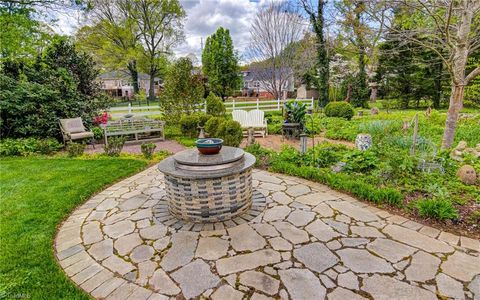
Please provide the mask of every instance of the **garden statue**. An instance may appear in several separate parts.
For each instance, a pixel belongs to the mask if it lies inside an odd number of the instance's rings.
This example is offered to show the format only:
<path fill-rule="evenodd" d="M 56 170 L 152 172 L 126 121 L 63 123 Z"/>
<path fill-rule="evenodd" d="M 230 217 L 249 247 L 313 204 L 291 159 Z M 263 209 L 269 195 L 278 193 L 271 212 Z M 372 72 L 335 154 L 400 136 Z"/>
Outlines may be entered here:
<path fill-rule="evenodd" d="M 372 138 L 370 134 L 359 134 L 356 136 L 355 143 L 356 147 L 358 150 L 365 151 L 369 149 L 371 147 L 372 143 Z"/>
<path fill-rule="evenodd" d="M 358 116 L 363 116 L 363 111 L 361 110 L 360 109 L 357 113 Z"/>
<path fill-rule="evenodd" d="M 248 130 L 247 146 L 253 145 L 255 142 L 254 132 L 254 128 L 253 127 L 249 127 Z"/>
<path fill-rule="evenodd" d="M 468 148 L 467 142 L 465 141 L 460 141 L 458 145 L 454 148 L 450 154 L 450 158 L 457 161 L 463 161 L 465 157 L 465 154 L 469 154 L 473 156 L 475 158 L 480 158 L 480 144 L 477 144 L 475 148 Z"/>
<path fill-rule="evenodd" d="M 426 111 L 425 114 L 426 117 L 430 117 L 430 116 L 432 112 L 432 108 L 429 106 Z"/>
<path fill-rule="evenodd" d="M 379 111 L 379 109 L 375 107 L 373 107 L 370 111 L 371 115 L 378 115 Z"/>
<path fill-rule="evenodd" d="M 457 175 L 462 182 L 469 185 L 475 184 L 477 177 L 475 170 L 472 166 L 468 165 L 464 165 L 458 170 Z"/>
<path fill-rule="evenodd" d="M 199 134 L 198 138 L 201 139 L 205 138 L 205 131 L 203 126 L 199 126 L 198 128 L 199 130 Z"/>
<path fill-rule="evenodd" d="M 331 169 L 333 173 L 338 173 L 343 171 L 346 165 L 346 163 L 341 161 L 339 163 L 338 161 L 335 165 L 331 166 Z"/>

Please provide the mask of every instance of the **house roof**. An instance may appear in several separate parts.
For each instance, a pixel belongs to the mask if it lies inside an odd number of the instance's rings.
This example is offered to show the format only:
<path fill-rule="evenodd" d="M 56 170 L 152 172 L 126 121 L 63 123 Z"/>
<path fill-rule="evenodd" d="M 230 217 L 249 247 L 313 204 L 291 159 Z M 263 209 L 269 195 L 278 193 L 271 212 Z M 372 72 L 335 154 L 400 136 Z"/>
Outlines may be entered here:
<path fill-rule="evenodd" d="M 103 73 L 98 76 L 100 80 L 113 79 L 117 80 L 120 79 L 130 80 L 130 73 L 122 70 L 113 70 L 115 71 L 110 71 Z M 149 80 L 150 76 L 148 74 L 144 73 L 138 73 L 138 79 L 141 80 Z M 159 77 L 155 77 L 156 81 L 161 79 Z"/>
<path fill-rule="evenodd" d="M 243 75 L 243 80 L 245 81 L 262 80 L 268 80 L 273 76 L 273 72 L 274 72 L 273 68 L 252 68 L 241 72 Z M 283 70 L 281 69 L 276 69 L 275 71 L 277 79 L 279 76 L 280 78 L 281 72 L 285 72 L 289 74 L 293 74 L 291 68 L 283 68 Z"/>

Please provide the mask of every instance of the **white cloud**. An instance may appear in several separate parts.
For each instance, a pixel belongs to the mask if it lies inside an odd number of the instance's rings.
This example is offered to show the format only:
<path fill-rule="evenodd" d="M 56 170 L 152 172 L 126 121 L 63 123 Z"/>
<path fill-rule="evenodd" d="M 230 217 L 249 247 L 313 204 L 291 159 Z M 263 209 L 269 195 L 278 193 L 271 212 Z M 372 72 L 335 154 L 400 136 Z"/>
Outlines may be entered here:
<path fill-rule="evenodd" d="M 201 60 L 201 44 L 202 38 L 204 44 L 207 37 L 215 32 L 217 28 L 221 26 L 230 30 L 235 49 L 238 50 L 241 57 L 249 43 L 249 34 L 251 22 L 257 11 L 267 0 L 254 1 L 244 0 L 179 0 L 186 11 L 186 17 L 184 29 L 185 35 L 185 41 L 179 45 L 174 49 L 176 56 L 185 56 L 191 53 L 195 54 L 198 59 Z M 77 28 L 81 26 L 81 13 L 75 13 L 69 12 L 68 14 L 64 13 L 58 13 L 53 17 L 58 19 L 57 23 L 52 26 L 55 31 L 62 34 L 73 34 Z"/>

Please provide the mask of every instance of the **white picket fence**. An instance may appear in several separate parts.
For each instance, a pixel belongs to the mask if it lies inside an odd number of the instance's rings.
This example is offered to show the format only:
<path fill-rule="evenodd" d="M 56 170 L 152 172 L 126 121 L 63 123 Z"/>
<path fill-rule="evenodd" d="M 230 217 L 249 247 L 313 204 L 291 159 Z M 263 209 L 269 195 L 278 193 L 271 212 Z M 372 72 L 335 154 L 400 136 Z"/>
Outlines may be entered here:
<path fill-rule="evenodd" d="M 228 112 L 241 109 L 246 110 L 258 109 L 264 111 L 278 111 L 282 110 L 284 103 L 292 100 L 304 103 L 307 105 L 307 109 L 313 109 L 314 105 L 314 101 L 313 97 L 308 99 L 291 99 L 283 100 L 279 99 L 275 100 L 262 100 L 256 99 L 256 101 L 237 101 L 234 99 L 224 102 L 225 107 Z M 113 118 L 119 118 L 129 114 L 136 116 L 144 116 L 161 115 L 161 111 L 158 105 L 152 106 L 135 106 L 111 107 L 109 111 Z M 206 111 L 206 102 L 199 106 L 199 111 Z"/>

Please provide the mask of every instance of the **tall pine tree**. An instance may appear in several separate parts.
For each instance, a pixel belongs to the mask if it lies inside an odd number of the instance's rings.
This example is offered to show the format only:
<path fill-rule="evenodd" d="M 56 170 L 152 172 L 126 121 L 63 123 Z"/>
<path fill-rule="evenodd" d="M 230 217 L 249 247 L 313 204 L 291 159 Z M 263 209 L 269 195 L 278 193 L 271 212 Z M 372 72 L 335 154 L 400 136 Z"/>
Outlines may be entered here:
<path fill-rule="evenodd" d="M 240 87 L 241 79 L 239 75 L 238 57 L 234 50 L 233 43 L 228 30 L 221 27 L 219 27 L 215 33 L 207 38 L 205 46 L 202 55 L 203 74 L 207 76 L 209 89 L 224 99 Z"/>

